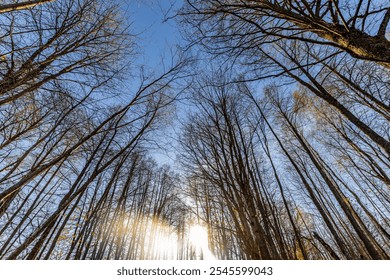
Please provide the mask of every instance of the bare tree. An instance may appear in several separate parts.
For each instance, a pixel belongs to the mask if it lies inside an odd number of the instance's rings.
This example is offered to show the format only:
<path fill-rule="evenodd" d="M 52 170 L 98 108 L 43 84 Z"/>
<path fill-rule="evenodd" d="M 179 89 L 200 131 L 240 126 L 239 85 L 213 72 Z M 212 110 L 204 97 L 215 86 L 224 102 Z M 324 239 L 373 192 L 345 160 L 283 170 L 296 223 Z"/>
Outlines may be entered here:
<path fill-rule="evenodd" d="M 133 39 L 121 17 L 118 8 L 111 3 L 94 0 L 79 1 L 57 1 L 25 10 L 14 11 L 1 14 L 5 32 L 2 38 L 0 70 L 1 75 L 0 110 L 1 123 L 0 128 L 0 231 L 5 238 L 0 241 L 0 257 L 10 259 L 90 258 L 140 258 L 138 249 L 126 251 L 120 247 L 128 236 L 123 234 L 124 215 L 135 192 L 136 198 L 144 185 L 136 185 L 133 173 L 127 174 L 128 170 L 138 167 L 137 154 L 141 154 L 142 148 L 150 133 L 155 130 L 175 98 L 173 83 L 185 75 L 184 67 L 188 61 L 180 58 L 160 74 L 146 74 L 140 69 L 139 86 L 124 93 L 120 88 L 129 69 L 127 65 L 132 54 Z M 147 212 L 144 208 L 150 203 L 165 209 L 167 201 L 175 199 L 169 182 L 161 182 L 161 200 L 149 199 L 149 191 L 158 192 L 152 187 L 156 180 L 147 181 L 148 187 L 139 215 L 139 229 L 148 230 L 141 217 Z M 170 211 L 154 215 L 162 221 L 169 221 L 173 215 Z M 131 245 L 142 247 L 139 235 Z M 122 196 L 118 197 L 116 192 L 123 183 Z M 102 101 L 108 97 L 111 102 Z M 97 240 L 94 231 L 100 236 Z M 115 97 L 121 92 L 120 98 Z"/>
<path fill-rule="evenodd" d="M 224 40 L 223 36 L 218 36 L 218 29 L 230 35 L 230 41 L 246 47 L 250 44 L 254 48 L 259 44 L 270 43 L 282 39 L 296 40 L 321 45 L 325 44 L 342 50 L 357 58 L 376 62 L 390 69 L 390 43 L 386 33 L 390 18 L 390 7 L 381 1 L 367 1 L 363 0 L 355 1 L 324 0 L 300 1 L 267 0 L 263 1 L 227 1 L 215 0 L 205 1 L 189 0 L 182 13 L 188 16 L 189 21 L 198 28 L 199 32 L 207 30 L 207 36 L 213 37 L 218 40 Z M 243 40 L 240 44 L 237 40 L 243 35 L 247 38 L 251 37 L 256 40 Z"/>

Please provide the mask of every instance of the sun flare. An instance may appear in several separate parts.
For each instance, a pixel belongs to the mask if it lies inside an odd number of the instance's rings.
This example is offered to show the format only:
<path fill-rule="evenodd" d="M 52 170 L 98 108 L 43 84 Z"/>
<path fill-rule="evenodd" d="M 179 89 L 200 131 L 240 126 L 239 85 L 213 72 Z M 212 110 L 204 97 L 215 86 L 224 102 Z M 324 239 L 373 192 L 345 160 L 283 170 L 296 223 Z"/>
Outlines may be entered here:
<path fill-rule="evenodd" d="M 193 225 L 190 227 L 189 234 L 189 239 L 190 243 L 194 246 L 198 246 L 202 248 L 208 246 L 208 237 L 207 230 L 203 227 L 200 225 Z"/>
<path fill-rule="evenodd" d="M 195 224 L 190 227 L 188 236 L 190 244 L 193 246 L 196 256 L 199 259 L 211 260 L 216 258 L 214 256 L 211 252 L 208 245 L 208 233 L 206 228 L 198 224 Z"/>

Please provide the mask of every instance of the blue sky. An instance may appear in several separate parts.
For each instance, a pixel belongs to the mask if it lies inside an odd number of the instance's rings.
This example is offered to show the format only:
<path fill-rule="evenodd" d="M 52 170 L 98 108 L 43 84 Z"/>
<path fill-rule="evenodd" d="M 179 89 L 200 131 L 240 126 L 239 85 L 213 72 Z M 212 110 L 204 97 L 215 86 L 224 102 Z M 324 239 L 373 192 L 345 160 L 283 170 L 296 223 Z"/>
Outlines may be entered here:
<path fill-rule="evenodd" d="M 180 7 L 183 1 L 179 0 L 132 0 L 128 1 L 124 0 L 120 0 L 121 4 L 127 15 L 132 23 L 132 32 L 138 34 L 137 38 L 140 52 L 140 63 L 145 64 L 153 68 L 157 67 L 162 57 L 166 58 L 170 58 L 170 49 L 174 48 L 175 45 L 180 42 L 180 35 L 177 29 L 176 23 L 174 20 L 164 21 L 164 13 L 166 13 L 172 8 L 170 14 L 172 14 L 174 10 Z"/>
<path fill-rule="evenodd" d="M 132 24 L 131 29 L 131 34 L 137 34 L 137 42 L 139 55 L 137 64 L 144 65 L 152 71 L 161 72 L 163 71 L 161 64 L 162 58 L 166 61 L 168 65 L 171 57 L 171 52 L 180 41 L 181 39 L 175 20 L 164 21 L 165 16 L 168 11 L 171 16 L 176 9 L 180 8 L 182 4 L 182 0 L 132 0 L 128 1 L 124 0 L 117 0 L 126 14 Z M 163 130 L 158 132 L 159 143 L 163 146 L 151 152 L 151 156 L 160 164 L 164 164 L 175 165 L 175 145 L 177 145 L 175 140 L 176 136 L 174 130 L 177 121 L 173 120 L 173 127 L 168 127 Z"/>

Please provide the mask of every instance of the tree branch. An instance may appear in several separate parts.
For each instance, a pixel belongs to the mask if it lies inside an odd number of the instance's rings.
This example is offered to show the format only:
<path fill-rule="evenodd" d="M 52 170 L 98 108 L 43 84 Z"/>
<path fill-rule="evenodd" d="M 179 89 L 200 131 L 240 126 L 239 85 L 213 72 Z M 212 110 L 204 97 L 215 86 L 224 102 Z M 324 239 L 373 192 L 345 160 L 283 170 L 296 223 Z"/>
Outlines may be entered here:
<path fill-rule="evenodd" d="M 388 24 L 390 20 L 390 6 L 387 10 L 381 23 L 377 34 L 378 37 L 385 38 L 386 30 Z"/>
<path fill-rule="evenodd" d="M 0 5 L 0 14 L 3 13 L 9 12 L 26 9 L 31 8 L 37 5 L 43 4 L 45 3 L 55 1 L 53 0 L 36 0 L 32 1 L 28 1 L 20 3 L 14 3 L 10 4 Z"/>

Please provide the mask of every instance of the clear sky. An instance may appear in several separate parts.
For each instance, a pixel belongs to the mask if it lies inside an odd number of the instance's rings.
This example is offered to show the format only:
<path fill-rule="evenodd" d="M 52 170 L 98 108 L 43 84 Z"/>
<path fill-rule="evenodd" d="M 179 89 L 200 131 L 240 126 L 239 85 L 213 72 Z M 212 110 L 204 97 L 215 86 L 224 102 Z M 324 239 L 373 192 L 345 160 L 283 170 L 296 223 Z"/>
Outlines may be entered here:
<path fill-rule="evenodd" d="M 131 32 L 137 34 L 137 41 L 139 53 L 140 53 L 138 63 L 158 72 L 164 71 L 161 68 L 161 62 L 163 58 L 169 64 L 171 56 L 171 52 L 180 41 L 180 35 L 175 20 L 164 21 L 166 14 L 172 15 L 182 4 L 182 0 L 118 0 L 129 19 L 132 23 L 131 28 Z M 159 143 L 163 146 L 151 152 L 151 156 L 160 164 L 164 164 L 175 165 L 175 137 L 174 127 L 169 127 L 158 133 Z M 177 123 L 174 119 L 172 123 Z"/>
<path fill-rule="evenodd" d="M 180 42 L 180 35 L 177 29 L 176 23 L 174 20 L 164 21 L 165 14 L 173 15 L 171 14 L 182 5 L 182 0 L 120 0 L 122 6 L 132 22 L 132 32 L 138 34 L 138 39 L 139 49 L 141 53 L 141 62 L 153 68 L 157 66 L 163 56 L 165 58 L 170 58 L 170 51 L 174 46 Z"/>

